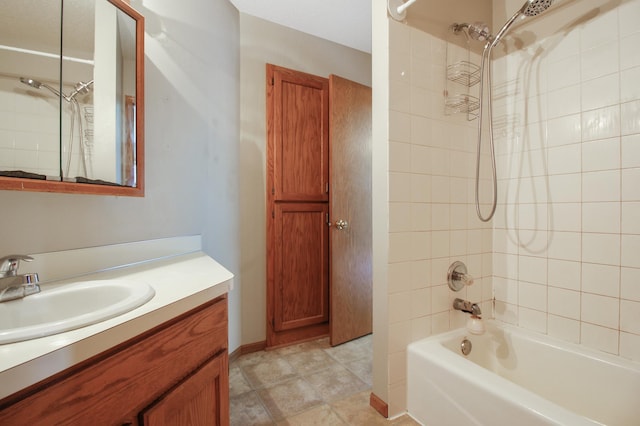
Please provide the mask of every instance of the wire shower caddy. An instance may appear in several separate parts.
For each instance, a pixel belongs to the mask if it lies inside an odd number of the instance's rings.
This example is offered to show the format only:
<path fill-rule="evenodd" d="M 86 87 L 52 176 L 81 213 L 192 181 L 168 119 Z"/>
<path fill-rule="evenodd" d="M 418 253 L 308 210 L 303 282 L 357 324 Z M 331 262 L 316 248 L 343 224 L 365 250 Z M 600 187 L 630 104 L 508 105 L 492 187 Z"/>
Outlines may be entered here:
<path fill-rule="evenodd" d="M 470 93 L 472 88 L 480 82 L 480 66 L 474 63 L 470 60 L 471 54 L 469 38 L 466 32 L 459 29 L 458 24 L 454 24 L 449 27 L 449 31 L 446 42 L 446 77 L 444 95 L 445 114 L 450 115 L 458 113 L 463 113 L 467 114 L 467 120 L 471 121 L 477 118 L 480 106 L 480 101 L 478 97 Z M 452 37 L 464 36 L 466 49 L 460 47 L 452 42 Z"/>

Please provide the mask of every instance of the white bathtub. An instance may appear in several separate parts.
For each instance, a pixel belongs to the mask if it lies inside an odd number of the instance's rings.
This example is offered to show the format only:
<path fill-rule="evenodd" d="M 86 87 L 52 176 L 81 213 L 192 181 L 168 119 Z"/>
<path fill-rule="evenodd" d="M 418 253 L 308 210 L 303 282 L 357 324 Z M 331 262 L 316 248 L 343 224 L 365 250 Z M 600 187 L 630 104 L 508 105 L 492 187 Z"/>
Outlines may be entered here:
<path fill-rule="evenodd" d="M 640 425 L 640 363 L 625 360 L 617 357 L 553 339 L 543 335 L 493 321 L 485 321 L 488 331 L 479 337 L 461 329 L 434 336 L 411 344 L 408 349 L 408 390 L 407 401 L 409 414 L 422 424 L 432 426 L 485 425 L 489 426 L 588 425 Z M 466 357 L 461 353 L 460 344 L 465 337 L 473 343 L 472 352 Z"/>

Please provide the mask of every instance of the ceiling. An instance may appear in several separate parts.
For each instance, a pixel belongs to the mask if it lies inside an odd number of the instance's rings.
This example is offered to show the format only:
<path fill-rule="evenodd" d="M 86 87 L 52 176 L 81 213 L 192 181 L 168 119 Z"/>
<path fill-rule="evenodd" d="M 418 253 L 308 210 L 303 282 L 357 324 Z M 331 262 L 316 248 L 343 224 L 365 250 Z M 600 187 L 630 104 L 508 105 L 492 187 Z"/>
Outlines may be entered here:
<path fill-rule="evenodd" d="M 328 40 L 371 54 L 371 16 L 372 0 L 235 0 L 230 0 L 233 5 L 241 12 Z"/>

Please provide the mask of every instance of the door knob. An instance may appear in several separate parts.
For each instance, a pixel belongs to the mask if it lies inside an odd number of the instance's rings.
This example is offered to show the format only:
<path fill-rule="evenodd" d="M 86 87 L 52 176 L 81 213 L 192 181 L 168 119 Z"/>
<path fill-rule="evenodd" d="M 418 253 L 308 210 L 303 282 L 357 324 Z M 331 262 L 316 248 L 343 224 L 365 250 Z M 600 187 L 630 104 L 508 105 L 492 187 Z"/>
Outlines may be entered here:
<path fill-rule="evenodd" d="M 349 225 L 347 221 L 341 219 L 337 221 L 336 220 L 335 225 L 338 230 L 342 230 L 347 229 Z"/>

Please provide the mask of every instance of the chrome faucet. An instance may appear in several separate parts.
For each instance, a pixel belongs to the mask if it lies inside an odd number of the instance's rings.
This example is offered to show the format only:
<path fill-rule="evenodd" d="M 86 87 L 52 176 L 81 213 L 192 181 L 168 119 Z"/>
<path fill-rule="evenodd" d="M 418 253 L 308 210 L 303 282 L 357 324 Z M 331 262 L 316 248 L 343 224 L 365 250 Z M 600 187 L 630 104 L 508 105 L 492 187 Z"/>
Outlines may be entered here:
<path fill-rule="evenodd" d="M 33 260 L 32 257 L 24 255 L 10 255 L 0 259 L 0 302 L 22 298 L 26 296 L 40 292 L 40 286 L 37 284 L 39 280 L 37 273 L 28 273 L 20 275 L 17 273 L 20 261 L 23 260 L 29 262 Z"/>
<path fill-rule="evenodd" d="M 456 298 L 453 303 L 453 309 L 460 310 L 464 312 L 469 313 L 478 317 L 480 317 L 482 313 L 480 308 L 478 304 L 469 302 L 470 301 L 463 300 L 459 298 Z"/>

